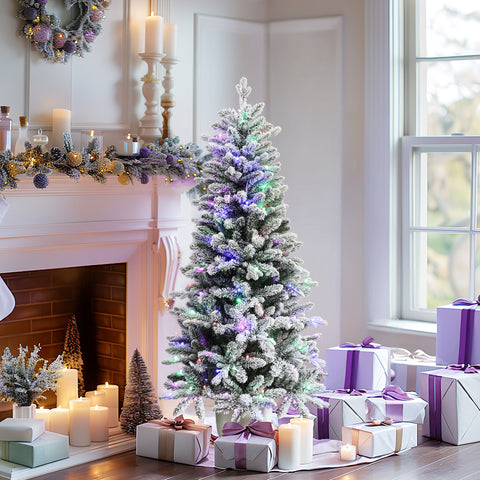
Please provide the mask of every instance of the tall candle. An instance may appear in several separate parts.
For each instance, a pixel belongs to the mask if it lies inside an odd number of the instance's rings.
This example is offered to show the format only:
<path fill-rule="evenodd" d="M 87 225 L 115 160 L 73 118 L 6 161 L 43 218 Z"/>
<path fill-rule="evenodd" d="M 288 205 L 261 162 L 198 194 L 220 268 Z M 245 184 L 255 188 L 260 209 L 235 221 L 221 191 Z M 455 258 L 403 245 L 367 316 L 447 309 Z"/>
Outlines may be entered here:
<path fill-rule="evenodd" d="M 108 440 L 108 407 L 101 406 L 95 405 L 97 406 L 90 407 L 90 434 L 92 442 L 102 442 Z"/>
<path fill-rule="evenodd" d="M 63 148 L 64 144 L 64 140 L 63 135 L 64 132 L 71 133 L 71 114 L 70 110 L 64 109 L 53 109 L 52 116 L 52 135 L 50 140 L 52 146 Z"/>
<path fill-rule="evenodd" d="M 103 385 L 97 385 L 97 390 L 105 392 L 105 403 L 104 405 L 108 407 L 109 411 L 109 427 L 114 427 L 118 426 L 119 406 L 119 395 L 118 386 L 109 384 L 107 382 Z"/>
<path fill-rule="evenodd" d="M 50 431 L 64 435 L 69 435 L 69 412 L 68 408 L 62 408 L 61 406 L 50 410 Z"/>
<path fill-rule="evenodd" d="M 298 425 L 300 428 L 300 463 L 302 464 L 311 463 L 313 460 L 313 419 L 306 418 L 302 417 L 292 418 L 290 421 L 291 424 Z"/>
<path fill-rule="evenodd" d="M 300 464 L 300 426 L 295 424 L 288 423 L 279 425 L 278 434 L 279 434 L 278 459 L 278 467 L 283 470 L 294 470 L 299 468 Z"/>
<path fill-rule="evenodd" d="M 69 401 L 78 397 L 78 371 L 75 369 L 69 369 L 65 368 L 62 372 L 62 376 L 58 378 L 57 383 L 57 388 L 56 392 L 57 398 L 57 407 L 61 406 L 68 407 Z"/>
<path fill-rule="evenodd" d="M 106 396 L 105 391 L 101 391 L 95 390 L 93 391 L 87 391 L 85 395 L 88 398 L 90 398 L 91 404 L 92 407 L 97 405 L 100 406 L 105 406 Z"/>
<path fill-rule="evenodd" d="M 164 29 L 163 17 L 159 16 L 155 16 L 152 12 L 152 16 L 146 17 L 145 26 L 145 53 L 150 54 L 161 54 L 163 51 L 163 27 Z"/>
<path fill-rule="evenodd" d="M 165 23 L 164 26 L 164 34 L 163 38 L 164 44 L 164 52 L 167 58 L 175 59 L 176 57 L 177 36 L 177 32 L 178 28 L 177 24 Z"/>
<path fill-rule="evenodd" d="M 45 409 L 43 406 L 36 409 L 36 419 L 44 419 L 45 421 L 45 430 L 50 431 L 50 409 Z"/>
<path fill-rule="evenodd" d="M 70 444 L 73 446 L 89 446 L 91 441 L 90 432 L 90 399 L 83 397 L 81 397 L 70 401 Z"/>

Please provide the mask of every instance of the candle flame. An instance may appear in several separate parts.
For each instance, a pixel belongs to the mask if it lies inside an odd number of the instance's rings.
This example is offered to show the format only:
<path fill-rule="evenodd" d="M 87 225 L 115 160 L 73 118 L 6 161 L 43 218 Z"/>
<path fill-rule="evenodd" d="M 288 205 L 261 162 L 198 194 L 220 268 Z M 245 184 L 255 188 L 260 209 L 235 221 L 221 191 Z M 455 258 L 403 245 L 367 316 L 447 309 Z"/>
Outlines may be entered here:
<path fill-rule="evenodd" d="M 155 14 L 153 10 L 152 9 L 150 16 L 154 16 Z"/>
<path fill-rule="evenodd" d="M 90 132 L 90 136 L 93 137 L 95 132 L 93 131 L 95 130 L 91 130 Z"/>
<path fill-rule="evenodd" d="M 105 382 L 105 386 L 108 387 L 108 382 Z"/>

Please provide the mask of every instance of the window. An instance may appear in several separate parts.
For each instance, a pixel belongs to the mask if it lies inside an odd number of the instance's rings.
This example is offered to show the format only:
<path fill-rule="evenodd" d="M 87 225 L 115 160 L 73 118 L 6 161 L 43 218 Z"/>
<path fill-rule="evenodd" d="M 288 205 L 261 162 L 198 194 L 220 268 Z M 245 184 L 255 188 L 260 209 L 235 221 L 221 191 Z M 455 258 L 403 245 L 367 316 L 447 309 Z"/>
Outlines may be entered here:
<path fill-rule="evenodd" d="M 403 181 L 402 188 L 402 260 L 402 317 L 427 320 L 435 320 L 435 307 L 449 303 L 458 297 L 473 298 L 476 288 L 480 286 L 476 271 L 480 264 L 479 222 L 477 221 L 478 157 L 480 138 L 468 136 L 480 133 L 480 40 L 477 33 L 480 23 L 480 8 L 477 0 L 407 0 L 405 6 L 406 96 L 405 129 L 414 136 L 404 138 L 402 144 Z"/>

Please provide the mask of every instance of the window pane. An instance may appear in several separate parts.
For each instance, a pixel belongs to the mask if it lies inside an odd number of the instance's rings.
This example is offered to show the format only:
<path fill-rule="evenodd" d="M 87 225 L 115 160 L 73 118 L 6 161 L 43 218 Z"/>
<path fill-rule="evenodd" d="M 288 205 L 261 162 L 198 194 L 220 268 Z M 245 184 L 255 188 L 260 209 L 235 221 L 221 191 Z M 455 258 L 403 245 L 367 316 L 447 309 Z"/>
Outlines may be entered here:
<path fill-rule="evenodd" d="M 418 114 L 421 135 L 448 135 L 454 133 L 461 133 L 475 135 L 480 133 L 480 60 L 467 60 L 424 62 L 418 63 Z"/>
<path fill-rule="evenodd" d="M 468 227 L 470 223 L 471 183 L 471 154 L 464 152 L 433 152 L 421 153 L 417 151 L 414 155 L 413 164 L 413 227 Z"/>
<path fill-rule="evenodd" d="M 480 39 L 478 32 L 480 25 L 480 6 L 478 0 L 418 0 L 417 5 L 417 16 L 419 20 L 419 47 L 418 52 L 420 56 L 450 56 L 480 54 Z"/>
<path fill-rule="evenodd" d="M 469 298 L 469 271 L 470 245 L 469 234 L 454 234 L 417 232 L 413 235 L 412 280 L 413 290 L 412 295 L 413 309 L 426 309 L 433 310 L 438 306 L 447 304 L 460 297 Z"/>

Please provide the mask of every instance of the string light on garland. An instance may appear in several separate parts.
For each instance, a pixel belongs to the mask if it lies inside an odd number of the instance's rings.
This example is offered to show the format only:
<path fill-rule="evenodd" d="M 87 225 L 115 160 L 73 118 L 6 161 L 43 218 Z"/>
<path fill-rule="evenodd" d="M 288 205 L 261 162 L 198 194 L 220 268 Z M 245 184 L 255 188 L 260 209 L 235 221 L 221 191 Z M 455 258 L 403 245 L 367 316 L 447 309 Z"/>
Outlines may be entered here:
<path fill-rule="evenodd" d="M 49 12 L 46 7 L 48 0 L 18 0 L 21 6 L 17 16 L 24 21 L 19 33 L 30 40 L 32 44 L 42 55 L 46 61 L 64 63 L 68 61 L 72 54 L 82 56 L 91 49 L 91 44 L 100 33 L 102 29 L 101 22 L 105 17 L 105 9 L 110 6 L 111 0 L 65 0 L 65 9 L 71 12 L 77 11 L 77 16 L 73 15 L 72 21 L 64 27 L 60 26 L 60 22 L 55 14 Z"/>

